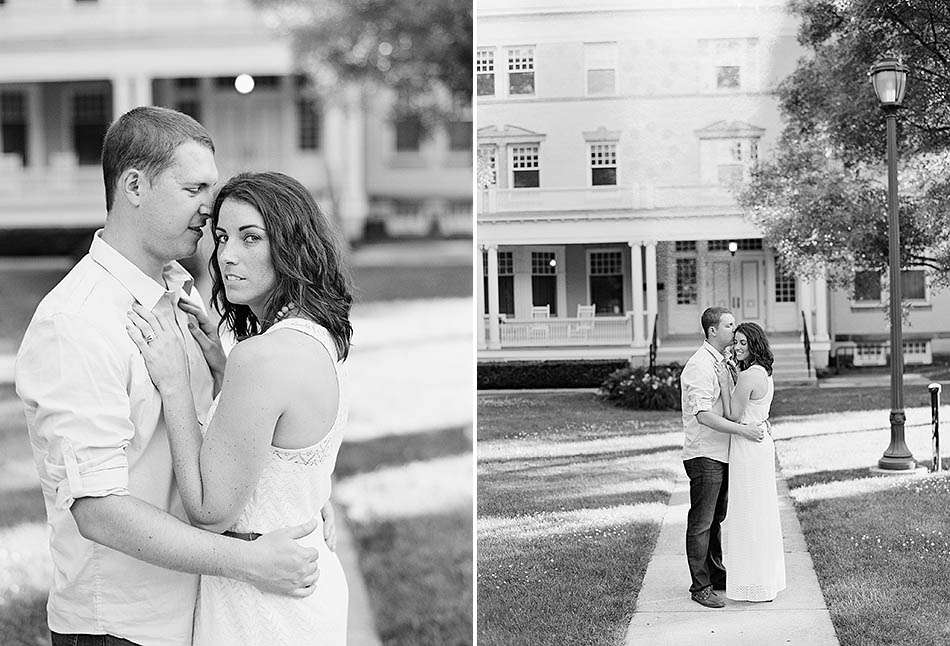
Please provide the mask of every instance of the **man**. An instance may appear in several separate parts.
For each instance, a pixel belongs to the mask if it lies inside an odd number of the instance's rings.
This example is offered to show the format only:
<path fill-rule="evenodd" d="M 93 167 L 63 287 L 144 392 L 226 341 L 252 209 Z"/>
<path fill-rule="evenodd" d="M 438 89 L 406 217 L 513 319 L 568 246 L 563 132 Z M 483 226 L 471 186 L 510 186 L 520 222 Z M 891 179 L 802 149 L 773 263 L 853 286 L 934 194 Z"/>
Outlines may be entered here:
<path fill-rule="evenodd" d="M 713 590 L 725 590 L 726 572 L 722 561 L 721 524 L 726 515 L 730 434 L 740 434 L 754 441 L 761 441 L 765 435 L 762 428 L 733 423 L 723 417 L 718 372 L 729 369 L 724 353 L 733 342 L 735 318 L 727 308 L 711 306 L 702 313 L 701 322 L 705 337 L 704 343 L 687 362 L 681 374 L 682 417 L 685 435 L 682 457 L 690 483 L 690 503 L 686 532 L 686 553 L 692 581 L 690 589 L 692 599 L 705 607 L 720 608 L 726 605 Z"/>
<path fill-rule="evenodd" d="M 143 360 L 125 329 L 126 313 L 133 303 L 174 316 L 187 353 L 198 418 L 205 423 L 215 385 L 200 348 L 188 330 L 188 318 L 176 305 L 186 295 L 200 302 L 189 274 L 175 261 L 195 253 L 211 208 L 212 190 L 218 179 L 212 140 L 204 128 L 188 116 L 164 108 L 139 107 L 123 115 L 109 128 L 102 148 L 107 217 L 105 227 L 96 233 L 89 252 L 40 303 L 23 340 L 16 362 L 16 387 L 23 402 L 49 521 L 54 574 L 47 608 L 53 646 L 91 644 L 190 645 L 199 574 L 227 576 L 275 593 L 307 596 L 318 575 L 317 551 L 294 542 L 314 530 L 318 519 L 246 542 L 189 526 L 174 481 L 170 450 L 158 392 L 152 384 Z"/>

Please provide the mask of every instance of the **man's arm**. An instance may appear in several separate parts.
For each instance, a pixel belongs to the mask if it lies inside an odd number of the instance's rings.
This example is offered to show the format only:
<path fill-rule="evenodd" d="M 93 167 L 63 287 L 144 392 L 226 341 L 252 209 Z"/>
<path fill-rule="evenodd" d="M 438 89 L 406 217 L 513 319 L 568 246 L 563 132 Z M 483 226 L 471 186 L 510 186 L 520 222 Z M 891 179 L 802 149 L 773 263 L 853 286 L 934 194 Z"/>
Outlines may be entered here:
<path fill-rule="evenodd" d="M 110 332 L 83 318 L 59 314 L 31 325 L 16 363 L 16 391 L 28 406 L 35 408 L 33 432 L 49 442 L 43 466 L 56 491 L 56 508 L 71 511 L 83 536 L 134 557 L 163 567 L 191 572 L 231 574 L 266 589 L 288 593 L 291 579 L 302 588 L 314 576 L 316 550 L 295 545 L 292 538 L 313 526 L 271 533 L 250 545 L 238 540 L 202 533 L 153 506 L 129 495 L 127 450 L 136 432 L 130 417 L 131 405 L 127 389 L 129 362 L 119 339 L 110 337 Z M 234 540 L 236 545 L 221 542 Z"/>
<path fill-rule="evenodd" d="M 760 426 L 750 426 L 733 422 L 711 411 L 699 411 L 696 416 L 699 423 L 712 429 L 719 432 L 738 435 L 742 436 L 753 441 L 761 441 L 764 437 L 764 429 Z"/>
<path fill-rule="evenodd" d="M 303 525 L 266 534 L 255 541 L 243 541 L 208 532 L 189 526 L 152 505 L 128 495 L 111 495 L 102 497 L 84 497 L 74 501 L 71 512 L 83 537 L 143 561 L 165 568 L 189 573 L 220 576 L 246 581 L 263 590 L 300 597 L 309 595 L 319 575 L 317 550 L 296 544 L 293 540 L 311 533 L 317 524 L 315 519 Z"/>

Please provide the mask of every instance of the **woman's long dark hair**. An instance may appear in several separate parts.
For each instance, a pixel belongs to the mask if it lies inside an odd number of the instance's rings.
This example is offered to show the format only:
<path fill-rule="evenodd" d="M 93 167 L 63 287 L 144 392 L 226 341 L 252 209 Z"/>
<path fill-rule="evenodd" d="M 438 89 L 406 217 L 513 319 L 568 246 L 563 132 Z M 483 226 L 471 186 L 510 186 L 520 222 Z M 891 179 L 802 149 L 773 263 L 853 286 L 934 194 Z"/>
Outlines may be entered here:
<path fill-rule="evenodd" d="M 278 172 L 241 173 L 230 179 L 217 194 L 212 209 L 212 228 L 217 226 L 221 207 L 225 200 L 233 199 L 253 207 L 261 214 L 268 236 L 271 259 L 276 276 L 273 290 L 266 300 L 263 321 L 259 321 L 248 306 L 229 302 L 226 297 L 221 271 L 218 264 L 218 245 L 216 241 L 209 268 L 213 279 L 212 300 L 222 317 L 221 325 L 227 323 L 239 340 L 261 333 L 273 324 L 276 315 L 282 306 L 292 303 L 300 313 L 326 328 L 334 339 L 339 360 L 347 359 L 353 329 L 348 318 L 352 302 L 351 281 L 343 263 L 339 237 L 317 205 L 309 191 L 295 179 Z"/>
<path fill-rule="evenodd" d="M 744 322 L 735 327 L 734 333 L 741 333 L 746 337 L 749 356 L 744 360 L 739 362 L 740 369 L 744 370 L 755 364 L 762 366 L 771 377 L 774 358 L 765 331 L 758 324 L 751 322 Z"/>

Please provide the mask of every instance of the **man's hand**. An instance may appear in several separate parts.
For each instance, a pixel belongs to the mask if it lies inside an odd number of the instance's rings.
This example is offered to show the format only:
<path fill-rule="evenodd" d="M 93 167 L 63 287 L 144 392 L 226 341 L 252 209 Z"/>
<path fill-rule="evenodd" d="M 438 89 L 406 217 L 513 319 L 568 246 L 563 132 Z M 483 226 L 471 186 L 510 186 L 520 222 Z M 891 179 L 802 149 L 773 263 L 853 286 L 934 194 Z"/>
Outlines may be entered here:
<path fill-rule="evenodd" d="M 337 539 L 335 521 L 335 511 L 330 501 L 328 501 L 321 510 L 321 514 L 324 522 L 324 538 L 327 545 L 331 551 L 335 551 L 336 543 Z"/>
<path fill-rule="evenodd" d="M 314 548 L 301 546 L 295 540 L 308 535 L 314 531 L 319 521 L 315 518 L 306 523 L 294 527 L 277 530 L 263 535 L 256 540 L 248 543 L 247 581 L 262 591 L 297 597 L 308 597 L 314 590 L 314 585 L 319 577 L 318 551 Z"/>
<path fill-rule="evenodd" d="M 764 426 L 763 424 L 753 426 L 745 424 L 741 424 L 742 429 L 739 434 L 749 440 L 755 442 L 759 442 L 763 441 L 765 435 Z"/>

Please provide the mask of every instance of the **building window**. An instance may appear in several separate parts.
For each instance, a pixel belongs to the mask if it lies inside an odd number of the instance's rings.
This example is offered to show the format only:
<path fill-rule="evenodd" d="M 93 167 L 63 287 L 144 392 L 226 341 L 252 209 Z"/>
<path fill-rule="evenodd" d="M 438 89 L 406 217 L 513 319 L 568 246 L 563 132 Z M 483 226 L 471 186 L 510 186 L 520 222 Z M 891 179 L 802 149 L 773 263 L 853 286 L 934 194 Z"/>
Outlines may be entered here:
<path fill-rule="evenodd" d="M 302 98 L 297 100 L 298 138 L 298 148 L 301 150 L 319 150 L 321 145 L 320 113 L 315 100 Z"/>
<path fill-rule="evenodd" d="M 721 66 L 716 68 L 717 74 L 717 88 L 722 89 L 738 89 L 740 86 L 740 68 L 737 66 Z"/>
<path fill-rule="evenodd" d="M 2 133 L 2 153 L 19 154 L 24 167 L 28 164 L 28 134 L 26 110 L 26 98 L 23 92 L 1 92 L 0 97 L 0 133 Z"/>
<path fill-rule="evenodd" d="M 925 301 L 927 296 L 926 289 L 925 271 L 921 270 L 901 270 L 901 284 L 902 299 Z"/>
<path fill-rule="evenodd" d="M 585 48 L 585 59 L 587 90 L 587 94 L 591 96 L 606 95 L 612 95 L 616 93 L 616 43 L 586 43 Z"/>
<path fill-rule="evenodd" d="M 449 149 L 454 152 L 463 151 L 472 151 L 472 121 L 455 121 L 448 124 Z"/>
<path fill-rule="evenodd" d="M 708 251 L 728 251 L 730 242 L 736 242 L 739 251 L 757 251 L 763 249 L 761 237 L 756 239 L 721 240 L 710 240 L 708 243 Z"/>
<path fill-rule="evenodd" d="M 557 316 L 557 265 L 555 252 L 531 252 L 532 288 L 532 306 L 539 306 L 549 305 L 550 316 Z"/>
<path fill-rule="evenodd" d="M 591 184 L 594 186 L 605 185 L 617 185 L 616 143 L 599 143 L 590 145 Z"/>
<path fill-rule="evenodd" d="M 508 61 L 509 95 L 531 95 L 535 93 L 534 70 L 534 47 L 520 47 L 518 48 L 507 49 Z"/>
<path fill-rule="evenodd" d="M 498 263 L 499 311 L 510 318 L 514 318 L 514 287 L 513 252 L 509 251 L 497 251 Z M 485 314 L 489 314 L 488 281 L 488 265 L 487 252 L 483 252 L 483 286 L 485 298 Z"/>
<path fill-rule="evenodd" d="M 184 100 L 176 103 L 175 109 L 191 117 L 196 121 L 201 121 L 200 103 L 196 100 Z"/>
<path fill-rule="evenodd" d="M 674 245 L 675 251 L 678 252 L 696 252 L 697 249 L 695 240 L 691 240 L 687 241 L 677 240 Z"/>
<path fill-rule="evenodd" d="M 676 258 L 676 301 L 678 305 L 691 305 L 696 304 L 698 300 L 697 279 L 697 258 Z"/>
<path fill-rule="evenodd" d="M 491 96 L 495 94 L 495 50 L 492 48 L 480 48 L 477 50 L 476 63 L 477 85 L 477 96 Z"/>
<path fill-rule="evenodd" d="M 858 271 L 855 273 L 854 286 L 854 301 L 867 301 L 880 302 L 881 298 L 881 274 L 877 271 Z"/>
<path fill-rule="evenodd" d="M 509 148 L 511 152 L 512 186 L 516 188 L 539 187 L 539 145 L 514 145 Z"/>
<path fill-rule="evenodd" d="M 174 87 L 181 90 L 192 89 L 198 89 L 199 85 L 199 79 L 196 77 L 179 77 L 174 79 Z"/>
<path fill-rule="evenodd" d="M 618 251 L 592 251 L 589 255 L 589 272 L 590 304 L 594 305 L 596 314 L 621 315 L 624 310 L 624 301 L 622 253 Z"/>
<path fill-rule="evenodd" d="M 398 120 L 395 125 L 396 135 L 396 142 L 395 146 L 397 152 L 417 152 L 420 150 L 423 131 L 421 120 L 418 117 L 412 116 Z"/>
<path fill-rule="evenodd" d="M 794 275 L 787 272 L 778 264 L 776 264 L 775 285 L 775 290 L 774 294 L 776 303 L 793 303 L 797 301 L 796 282 Z"/>
<path fill-rule="evenodd" d="M 98 92 L 94 93 L 78 93 L 74 95 L 72 104 L 73 142 L 79 165 L 96 165 L 100 163 L 101 157 L 101 148 L 104 137 L 110 123 L 109 117 L 111 110 L 105 93 Z"/>

